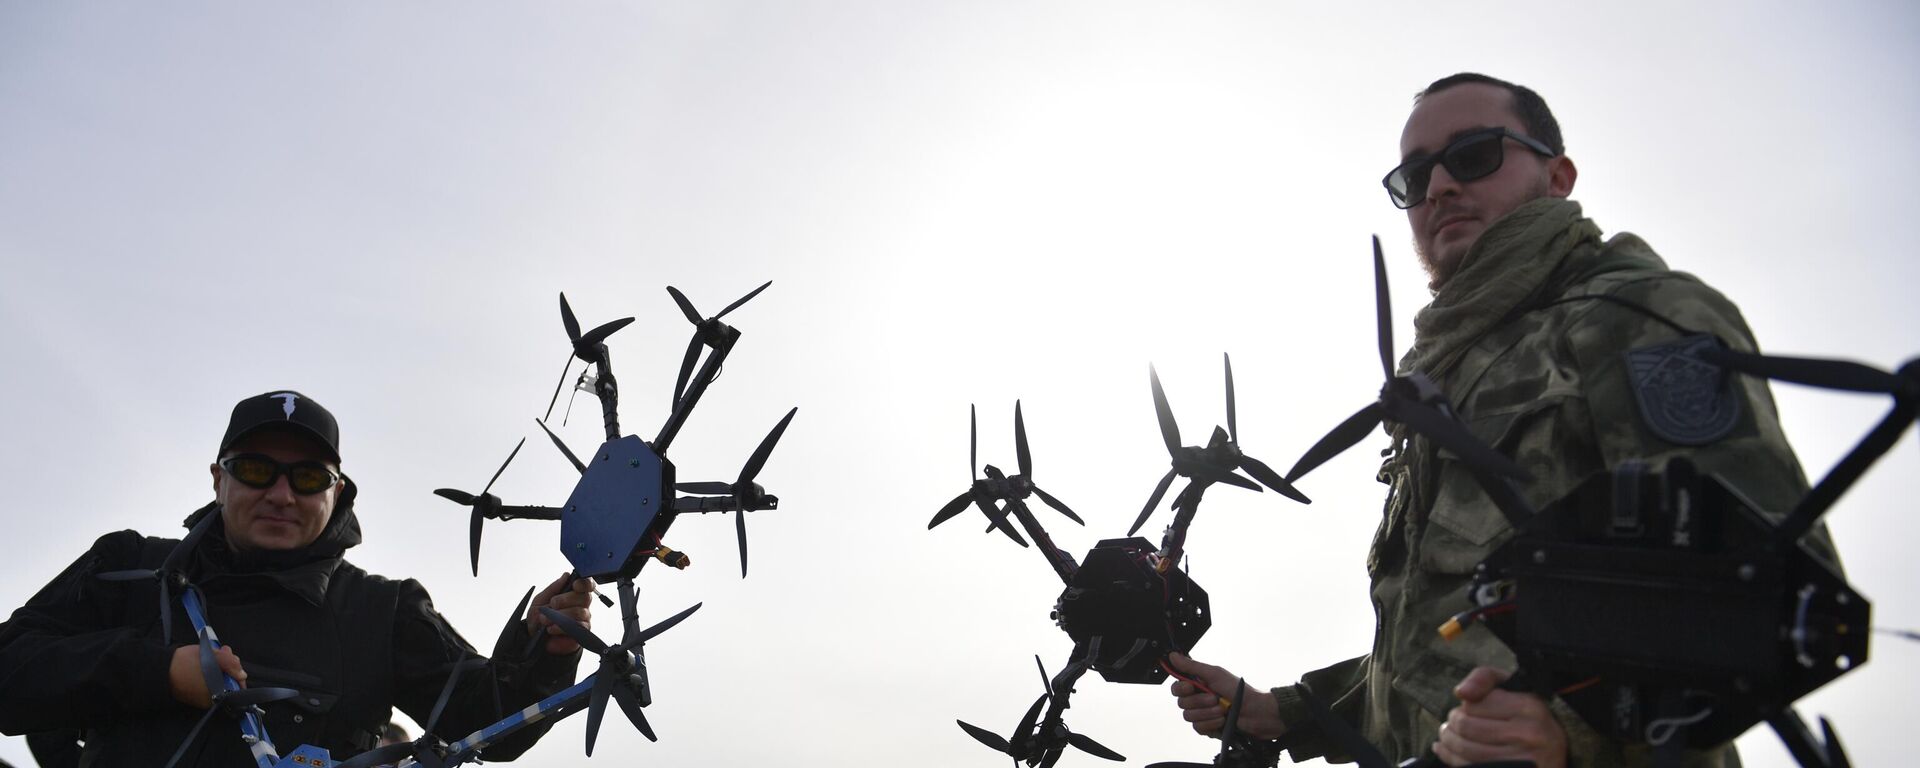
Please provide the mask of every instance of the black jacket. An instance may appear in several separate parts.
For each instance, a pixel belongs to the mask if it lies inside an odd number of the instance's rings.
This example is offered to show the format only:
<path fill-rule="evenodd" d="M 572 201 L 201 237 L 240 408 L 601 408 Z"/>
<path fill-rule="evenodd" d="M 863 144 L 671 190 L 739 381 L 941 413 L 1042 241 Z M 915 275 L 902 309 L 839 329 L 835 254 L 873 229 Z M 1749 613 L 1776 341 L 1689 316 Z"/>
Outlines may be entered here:
<path fill-rule="evenodd" d="M 337 761 L 371 747 L 396 706 L 424 724 L 455 662 L 478 655 L 434 609 L 424 588 L 414 580 L 395 581 L 368 573 L 342 559 L 343 551 L 361 541 L 350 482 L 320 538 L 303 551 L 236 554 L 227 548 L 220 521 L 215 519 L 185 568 L 206 599 L 206 620 L 248 668 L 248 685 L 294 688 L 303 692 L 293 700 L 265 704 L 267 730 L 282 755 L 303 744 L 325 747 Z M 10 734 L 79 729 L 85 741 L 82 766 L 160 765 L 179 747 L 203 712 L 173 701 L 166 676 L 174 647 L 195 644 L 192 626 L 178 600 L 173 600 L 172 638 L 161 638 L 158 585 L 150 580 L 107 582 L 96 576 L 110 571 L 158 567 L 177 541 L 144 537 L 131 530 L 106 535 L 0 626 L 0 731 Z M 554 657 L 532 646 L 520 621 L 504 627 L 486 671 L 463 673 L 435 732 L 448 740 L 457 739 L 571 685 L 580 653 Z M 253 767 L 235 720 L 218 714 L 190 747 L 183 765 Z M 484 751 L 488 760 L 509 760 L 528 749 L 550 725 L 548 720 Z M 188 526 L 218 509 L 210 504 L 187 518 Z"/>

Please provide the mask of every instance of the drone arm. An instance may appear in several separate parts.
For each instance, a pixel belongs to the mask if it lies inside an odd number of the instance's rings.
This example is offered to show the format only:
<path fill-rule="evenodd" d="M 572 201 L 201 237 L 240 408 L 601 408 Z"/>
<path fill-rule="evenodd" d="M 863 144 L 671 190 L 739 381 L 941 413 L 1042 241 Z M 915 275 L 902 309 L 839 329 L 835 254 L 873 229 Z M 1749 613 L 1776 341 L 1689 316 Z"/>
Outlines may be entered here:
<path fill-rule="evenodd" d="M 550 520 L 560 520 L 562 512 L 559 508 L 540 506 L 503 505 L 498 508 L 498 519 L 502 520 L 525 519 Z"/>
<path fill-rule="evenodd" d="M 738 330 L 720 323 L 721 334 L 720 341 L 714 345 L 712 354 L 707 357 L 700 370 L 689 383 L 686 390 L 652 444 L 654 450 L 658 455 L 665 456 L 670 445 L 687 418 L 717 374 L 740 334 Z"/>
<path fill-rule="evenodd" d="M 1078 565 L 1071 556 L 1056 546 L 1037 519 L 1023 501 L 1015 499 L 1006 503 L 1007 511 L 1015 516 L 1052 567 L 1065 583 L 1071 584 L 1074 575 L 1078 569 Z"/>

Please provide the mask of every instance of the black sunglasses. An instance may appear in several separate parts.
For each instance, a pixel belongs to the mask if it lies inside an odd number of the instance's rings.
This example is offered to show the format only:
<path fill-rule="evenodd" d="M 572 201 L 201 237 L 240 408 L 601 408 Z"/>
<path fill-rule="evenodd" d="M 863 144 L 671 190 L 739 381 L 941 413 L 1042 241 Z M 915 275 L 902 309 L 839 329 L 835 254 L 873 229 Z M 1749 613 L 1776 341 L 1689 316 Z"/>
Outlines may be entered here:
<path fill-rule="evenodd" d="M 283 464 L 265 455 L 249 453 L 236 455 L 220 460 L 219 464 L 232 477 L 243 484 L 258 489 L 270 489 L 282 474 L 286 475 L 291 491 L 301 495 L 312 495 L 327 490 L 341 479 L 319 461 L 302 461 L 289 464 Z"/>
<path fill-rule="evenodd" d="M 1545 157 L 1554 157 L 1555 153 L 1541 142 L 1503 127 L 1476 131 L 1455 140 L 1436 154 L 1412 158 L 1392 170 L 1382 180 L 1394 204 L 1400 209 L 1411 209 L 1425 201 L 1433 167 L 1437 165 L 1444 167 L 1453 179 L 1460 182 L 1477 180 L 1498 171 L 1502 166 L 1505 153 L 1502 139 L 1510 138 Z"/>

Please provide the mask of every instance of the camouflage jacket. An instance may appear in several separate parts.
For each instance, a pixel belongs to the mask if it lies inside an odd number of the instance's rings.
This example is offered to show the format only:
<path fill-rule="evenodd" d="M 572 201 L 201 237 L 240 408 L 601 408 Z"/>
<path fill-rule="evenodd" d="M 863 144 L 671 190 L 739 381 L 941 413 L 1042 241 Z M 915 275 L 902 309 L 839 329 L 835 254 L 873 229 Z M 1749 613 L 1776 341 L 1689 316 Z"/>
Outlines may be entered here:
<path fill-rule="evenodd" d="M 1473 434 L 1519 462 L 1535 479 L 1521 488 L 1535 509 L 1566 495 L 1588 476 L 1632 459 L 1660 460 L 1683 451 L 1704 471 L 1718 474 L 1776 517 L 1806 493 L 1806 481 L 1782 432 L 1765 382 L 1740 376 L 1738 419 L 1695 447 L 1670 442 L 1642 415 L 1627 368 L 1626 352 L 1671 342 L 1682 335 L 1667 323 L 1613 302 L 1582 297 L 1609 295 L 1646 307 L 1685 329 L 1714 334 L 1736 349 L 1754 350 L 1752 335 L 1734 304 L 1690 275 L 1670 270 L 1641 239 L 1625 233 L 1606 240 L 1571 200 L 1543 199 L 1528 203 L 1490 227 L 1467 256 L 1464 267 L 1416 318 L 1417 341 L 1401 364 L 1401 372 L 1423 371 L 1447 393 Z M 1426 753 L 1455 700 L 1451 689 L 1477 665 L 1514 670 L 1514 655 L 1481 624 L 1448 642 L 1435 631 L 1453 615 L 1470 607 L 1466 590 L 1475 567 L 1512 534 L 1508 522 L 1462 465 L 1424 439 L 1390 423 L 1393 447 L 1378 476 L 1391 489 L 1367 562 L 1377 623 L 1372 653 L 1303 675 L 1302 681 L 1394 762 Z M 1557 699 L 1550 704 L 1567 735 L 1574 766 L 1648 764 L 1647 751 L 1603 739 Z M 1313 727 L 1297 685 L 1275 689 L 1283 719 L 1294 730 L 1285 741 L 1294 759 L 1347 759 L 1335 740 Z M 1689 753 L 1686 765 L 1738 766 L 1732 746 Z M 1823 529 L 1816 548 L 1831 556 Z"/>

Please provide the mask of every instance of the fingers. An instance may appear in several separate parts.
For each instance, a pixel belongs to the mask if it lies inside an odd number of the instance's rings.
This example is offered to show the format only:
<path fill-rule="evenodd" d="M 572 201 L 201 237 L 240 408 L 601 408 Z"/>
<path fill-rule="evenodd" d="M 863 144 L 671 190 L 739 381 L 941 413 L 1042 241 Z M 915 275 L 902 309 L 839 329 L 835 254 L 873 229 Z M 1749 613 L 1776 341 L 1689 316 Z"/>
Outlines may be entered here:
<path fill-rule="evenodd" d="M 1435 754 L 1449 765 L 1457 766 L 1501 760 L 1529 760 L 1543 768 L 1563 765 L 1566 753 L 1566 734 L 1553 717 L 1545 700 L 1535 695 L 1495 689 L 1487 692 L 1481 700 L 1462 704 L 1451 711 L 1440 729 L 1433 747 Z"/>
<path fill-rule="evenodd" d="M 1510 673 L 1492 667 L 1480 666 L 1472 670 L 1454 689 L 1454 695 L 1463 702 L 1471 703 L 1479 701 L 1498 688 L 1500 684 L 1510 677 Z"/>
<path fill-rule="evenodd" d="M 230 647 L 224 646 L 215 650 L 214 657 L 216 664 L 225 675 L 232 678 L 244 688 L 246 684 L 247 674 L 239 658 Z"/>

